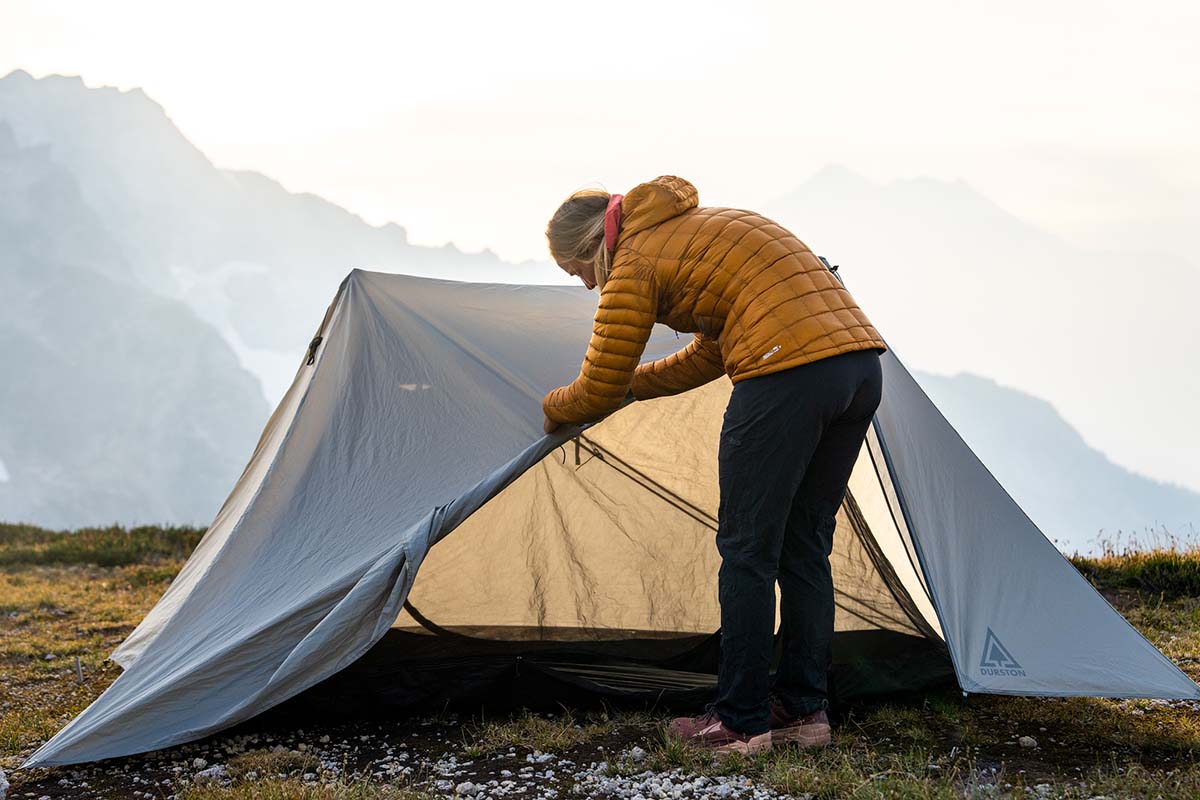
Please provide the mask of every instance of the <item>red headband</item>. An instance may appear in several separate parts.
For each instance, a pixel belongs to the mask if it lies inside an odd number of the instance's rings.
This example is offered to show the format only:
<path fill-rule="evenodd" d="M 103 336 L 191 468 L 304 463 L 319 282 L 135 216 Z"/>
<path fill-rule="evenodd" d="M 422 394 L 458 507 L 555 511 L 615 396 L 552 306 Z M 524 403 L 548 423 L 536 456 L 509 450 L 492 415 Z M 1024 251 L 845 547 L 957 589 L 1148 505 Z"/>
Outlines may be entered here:
<path fill-rule="evenodd" d="M 623 198 L 623 194 L 612 194 L 608 202 L 604 219 L 604 228 L 605 244 L 610 253 L 615 250 L 621 223 L 621 202 Z"/>

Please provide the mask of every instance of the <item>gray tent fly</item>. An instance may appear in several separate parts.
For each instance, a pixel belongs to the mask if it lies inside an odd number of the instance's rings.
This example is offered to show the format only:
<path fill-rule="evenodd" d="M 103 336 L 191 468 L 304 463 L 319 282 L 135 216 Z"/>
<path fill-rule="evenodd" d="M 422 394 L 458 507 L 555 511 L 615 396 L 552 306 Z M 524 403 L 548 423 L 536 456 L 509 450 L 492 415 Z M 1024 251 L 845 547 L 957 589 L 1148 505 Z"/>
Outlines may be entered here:
<path fill-rule="evenodd" d="M 137 753 L 194 740 L 241 722 L 340 673 L 347 674 L 385 653 L 370 690 L 397 707 L 512 690 L 520 681 L 619 698 L 700 697 L 712 689 L 718 644 L 716 446 L 731 383 L 725 378 L 680 396 L 630 403 L 598 424 L 542 435 L 540 401 L 546 391 L 574 378 L 591 329 L 596 297 L 579 287 L 466 283 L 355 270 L 343 282 L 241 476 L 198 547 L 155 608 L 111 656 L 125 669 L 106 692 L 28 759 L 25 766 L 67 764 Z M 954 678 L 966 693 L 1200 699 L 1200 689 L 1124 620 L 1044 537 L 949 425 L 891 351 L 884 355 L 885 392 L 840 512 L 832 563 L 837 591 L 834 689 L 843 698 L 915 688 Z M 645 356 L 663 356 L 681 344 L 672 332 L 655 330 Z"/>

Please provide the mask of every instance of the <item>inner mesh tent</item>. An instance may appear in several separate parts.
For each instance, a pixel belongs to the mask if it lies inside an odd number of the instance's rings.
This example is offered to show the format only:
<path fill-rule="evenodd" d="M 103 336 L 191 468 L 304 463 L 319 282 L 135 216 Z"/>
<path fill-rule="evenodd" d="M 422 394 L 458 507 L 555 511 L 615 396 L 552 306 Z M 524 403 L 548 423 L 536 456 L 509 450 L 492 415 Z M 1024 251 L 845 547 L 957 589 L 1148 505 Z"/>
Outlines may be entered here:
<path fill-rule="evenodd" d="M 730 384 L 724 379 L 687 395 L 631 404 L 596 426 L 542 435 L 540 401 L 547 391 L 575 377 L 590 331 L 596 296 L 577 288 L 462 283 L 356 271 L 342 284 L 287 394 L 270 419 L 242 476 L 197 548 L 157 605 L 112 656 L 125 670 L 106 691 L 31 757 L 25 766 L 73 763 L 136 753 L 200 738 L 254 716 L 346 670 L 372 661 L 384 699 L 402 704 L 488 685 L 525 660 L 550 687 L 631 696 L 709 691 L 716 666 L 716 435 Z M 890 352 L 884 356 L 885 394 L 838 520 L 834 566 L 838 595 L 835 684 L 846 695 L 917 685 L 945 673 L 947 657 L 961 686 L 974 692 L 1198 698 L 1200 690 L 1105 603 L 1004 493 Z M 657 329 L 644 357 L 665 356 L 686 341 Z"/>
<path fill-rule="evenodd" d="M 685 394 L 630 406 L 556 449 L 473 515 L 428 553 L 390 637 L 334 684 L 338 691 L 357 691 L 373 702 L 441 702 L 460 694 L 490 698 L 516 676 L 519 655 L 530 694 L 553 703 L 552 686 L 563 683 L 607 695 L 670 699 L 675 692 L 697 695 L 714 685 L 719 619 L 716 578 L 720 560 L 715 545 L 718 497 L 716 446 L 731 383 L 719 381 Z M 918 687 L 953 675 L 932 608 L 895 525 L 868 448 L 864 447 L 839 517 L 831 561 L 836 593 L 834 690 L 840 698 Z M 456 677 L 443 664 L 471 661 Z"/>

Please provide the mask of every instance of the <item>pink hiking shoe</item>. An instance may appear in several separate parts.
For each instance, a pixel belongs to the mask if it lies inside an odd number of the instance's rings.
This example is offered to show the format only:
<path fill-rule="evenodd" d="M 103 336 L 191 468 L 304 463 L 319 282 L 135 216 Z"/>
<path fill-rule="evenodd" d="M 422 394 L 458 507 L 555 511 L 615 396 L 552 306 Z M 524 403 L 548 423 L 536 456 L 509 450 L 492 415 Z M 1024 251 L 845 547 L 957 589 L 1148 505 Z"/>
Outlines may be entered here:
<path fill-rule="evenodd" d="M 773 742 L 780 744 L 794 744 L 804 748 L 822 747 L 830 744 L 831 739 L 829 719 L 825 710 L 818 710 L 802 716 L 791 715 L 777 698 L 772 697 L 770 723 Z"/>
<path fill-rule="evenodd" d="M 772 734 L 770 730 L 760 735 L 749 735 L 730 730 L 721 720 L 713 709 L 699 717 L 683 717 L 674 719 L 667 728 L 669 737 L 721 754 L 733 753 L 752 754 L 770 750 L 772 743 Z"/>

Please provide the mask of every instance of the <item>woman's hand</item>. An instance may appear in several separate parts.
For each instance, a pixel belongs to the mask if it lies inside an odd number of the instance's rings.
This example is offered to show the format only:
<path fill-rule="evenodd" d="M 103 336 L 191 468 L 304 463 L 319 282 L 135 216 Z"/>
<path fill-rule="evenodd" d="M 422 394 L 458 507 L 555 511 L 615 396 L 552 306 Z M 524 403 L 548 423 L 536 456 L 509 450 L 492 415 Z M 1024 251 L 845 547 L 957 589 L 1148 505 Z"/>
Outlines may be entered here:
<path fill-rule="evenodd" d="M 547 434 L 553 434 L 560 426 L 560 424 L 552 420 L 548 417 L 544 417 L 543 431 Z"/>

